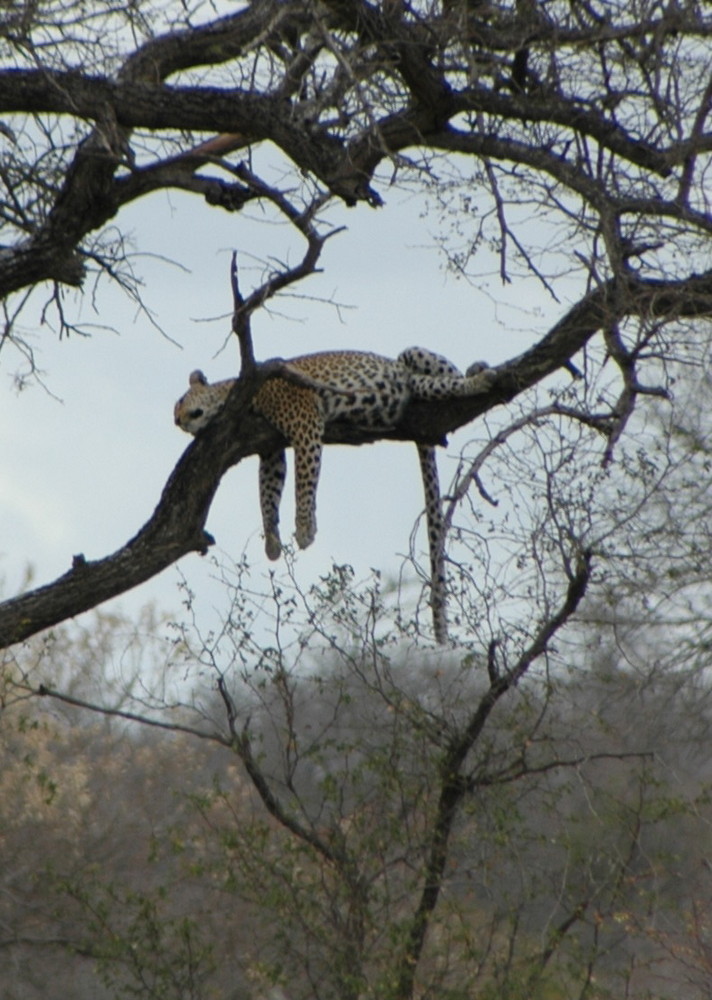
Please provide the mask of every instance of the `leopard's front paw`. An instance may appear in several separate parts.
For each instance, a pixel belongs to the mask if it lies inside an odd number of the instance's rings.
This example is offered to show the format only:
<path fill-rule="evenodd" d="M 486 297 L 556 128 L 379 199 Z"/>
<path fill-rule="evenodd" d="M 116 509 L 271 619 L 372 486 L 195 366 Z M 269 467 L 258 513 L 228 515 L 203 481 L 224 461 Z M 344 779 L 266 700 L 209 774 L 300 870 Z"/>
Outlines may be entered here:
<path fill-rule="evenodd" d="M 307 525 L 297 525 L 295 533 L 296 541 L 299 548 L 304 549 L 310 546 L 314 540 L 316 533 L 316 523 L 311 523 Z"/>
<path fill-rule="evenodd" d="M 268 558 L 273 561 L 278 559 L 281 555 L 282 549 L 281 541 L 279 537 L 276 533 L 270 532 L 265 535 L 265 551 Z"/>

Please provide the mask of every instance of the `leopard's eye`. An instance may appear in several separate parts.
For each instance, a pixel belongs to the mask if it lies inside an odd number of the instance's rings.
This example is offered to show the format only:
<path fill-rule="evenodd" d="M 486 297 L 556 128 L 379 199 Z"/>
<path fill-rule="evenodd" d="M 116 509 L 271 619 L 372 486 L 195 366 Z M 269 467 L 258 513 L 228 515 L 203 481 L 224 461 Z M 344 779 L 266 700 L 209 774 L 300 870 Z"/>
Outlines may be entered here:
<path fill-rule="evenodd" d="M 197 419 L 203 416 L 204 412 L 204 408 L 197 408 L 189 412 L 189 416 L 191 420 Z"/>

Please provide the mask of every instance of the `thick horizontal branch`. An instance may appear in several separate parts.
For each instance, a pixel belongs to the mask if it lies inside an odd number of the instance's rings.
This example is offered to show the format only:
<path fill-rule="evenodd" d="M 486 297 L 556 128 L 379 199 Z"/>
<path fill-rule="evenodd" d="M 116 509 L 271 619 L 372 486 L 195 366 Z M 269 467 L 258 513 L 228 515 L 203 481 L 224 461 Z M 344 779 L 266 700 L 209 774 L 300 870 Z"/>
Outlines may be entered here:
<path fill-rule="evenodd" d="M 600 330 L 628 316 L 646 316 L 670 321 L 679 318 L 712 317 L 712 270 L 680 280 L 643 280 L 631 277 L 626 281 L 611 281 L 604 283 L 576 303 L 541 340 L 525 353 L 498 367 L 498 378 L 490 391 L 485 395 L 439 402 L 436 406 L 418 400 L 411 404 L 397 431 L 385 436 L 397 439 L 417 440 L 424 443 L 437 444 L 449 433 L 471 421 L 494 405 L 506 403 L 563 366 Z"/>
<path fill-rule="evenodd" d="M 279 0 L 262 0 L 237 12 L 204 24 L 166 33 L 150 39 L 127 58 L 119 75 L 121 79 L 142 80 L 163 79 L 179 71 L 200 65 L 218 65 L 238 57 L 250 46 L 269 32 L 275 38 L 281 33 L 290 34 L 306 28 L 311 20 L 311 12 L 300 2 L 283 3 Z"/>
<path fill-rule="evenodd" d="M 511 120 L 552 122 L 588 136 L 627 161 L 664 176 L 691 151 L 679 144 L 666 151 L 629 135 L 602 111 L 582 108 L 579 104 L 545 92 L 540 95 L 504 93 L 482 85 L 455 92 L 445 85 L 444 79 L 430 73 L 429 90 L 347 142 L 322 128 L 308 127 L 281 93 L 263 93 L 215 87 L 175 86 L 130 79 L 115 80 L 74 72 L 22 70 L 0 71 L 0 112 L 20 111 L 66 113 L 99 123 L 109 106 L 117 123 L 124 128 L 208 130 L 249 135 L 253 141 L 272 140 L 303 169 L 310 170 L 345 200 L 373 199 L 366 184 L 383 157 L 412 146 L 429 145 L 429 134 L 439 132 L 448 121 L 465 112 L 485 113 Z M 712 136 L 699 136 L 698 151 L 712 144 Z"/>
<path fill-rule="evenodd" d="M 129 152 L 126 138 L 131 128 L 138 126 L 220 132 L 239 136 L 239 145 L 268 138 L 280 146 L 300 169 L 312 173 L 351 204 L 361 197 L 374 200 L 361 174 L 337 166 L 346 155 L 342 143 L 326 134 L 312 135 L 289 112 L 289 105 L 282 97 L 208 88 L 174 88 L 130 82 L 117 82 L 70 72 L 0 71 L 0 109 L 47 110 L 82 117 L 98 123 L 89 137 L 80 144 L 48 216 L 29 238 L 0 252 L 0 298 L 30 284 L 49 279 L 80 286 L 85 273 L 79 246 L 86 235 L 106 224 L 124 204 L 160 186 L 175 186 L 200 192 L 211 203 L 235 210 L 254 194 L 242 186 L 194 177 L 202 161 L 202 151 L 148 168 L 127 170 Z"/>
<path fill-rule="evenodd" d="M 214 87 L 177 87 L 111 80 L 101 76 L 88 76 L 80 73 L 25 70 L 0 70 L 0 111 L 50 112 L 71 115 L 101 124 L 107 117 L 107 108 L 115 125 L 125 129 L 209 131 L 241 134 L 256 142 L 269 139 L 281 148 L 299 168 L 314 174 L 337 193 L 352 201 L 357 198 L 359 183 L 339 166 L 346 154 L 342 141 L 321 130 L 308 130 L 280 95 Z"/>
<path fill-rule="evenodd" d="M 523 164 L 548 175 L 580 195 L 591 205 L 598 209 L 606 205 L 616 213 L 633 213 L 652 217 L 677 219 L 686 226 L 696 227 L 707 232 L 712 232 L 712 219 L 709 214 L 696 210 L 676 199 L 666 199 L 662 197 L 638 197 L 608 189 L 602 180 L 580 170 L 552 149 L 497 135 L 466 132 L 449 126 L 428 138 L 431 148 L 480 157 L 486 157 L 517 164 Z M 688 154 L 712 148 L 712 135 L 700 139 L 692 149 L 689 143 L 681 144 L 674 149 L 669 149 L 658 164 L 661 173 L 668 173 L 672 164 L 682 162 Z"/>
<path fill-rule="evenodd" d="M 560 125 L 593 139 L 602 147 L 643 168 L 665 176 L 670 172 L 669 156 L 662 150 L 641 139 L 633 138 L 618 124 L 598 109 L 582 107 L 580 102 L 565 98 L 546 89 L 539 94 L 502 93 L 488 87 L 478 86 L 461 92 L 457 99 L 460 111 L 475 111 L 527 122 L 531 121 L 548 122 Z"/>
<path fill-rule="evenodd" d="M 281 100 L 270 95 L 215 87 L 175 87 L 128 81 L 115 81 L 106 77 L 71 71 L 0 70 L 0 111 L 67 114 L 92 121 L 101 122 L 109 105 L 119 125 L 130 128 L 163 129 L 185 129 L 202 131 L 249 132 L 257 138 L 265 138 L 269 133 L 269 124 L 278 114 Z"/>
<path fill-rule="evenodd" d="M 110 105 L 118 123 L 126 128 L 208 130 L 249 133 L 256 140 L 271 138 L 290 154 L 301 151 L 295 161 L 304 166 L 303 157 L 319 160 L 344 148 L 342 141 L 322 130 L 309 134 L 279 93 L 273 94 L 215 87 L 154 85 L 129 80 L 115 81 L 105 77 L 69 71 L 0 70 L 0 112 L 51 112 L 68 114 L 99 122 Z M 427 135 L 445 121 L 467 111 L 484 112 L 512 120 L 553 122 L 587 135 L 630 162 L 660 174 L 669 173 L 672 160 L 686 154 L 681 146 L 667 151 L 633 138 L 599 111 L 587 110 L 562 98 L 553 100 L 551 95 L 505 94 L 486 87 L 470 88 L 457 93 L 438 87 L 435 101 L 415 103 L 380 120 L 376 126 L 350 142 L 350 159 L 371 174 L 373 159 L 415 144 L 427 143 Z M 326 146 L 318 155 L 306 154 L 306 150 L 316 144 Z M 699 138 L 705 144 L 712 144 L 712 136 Z"/>

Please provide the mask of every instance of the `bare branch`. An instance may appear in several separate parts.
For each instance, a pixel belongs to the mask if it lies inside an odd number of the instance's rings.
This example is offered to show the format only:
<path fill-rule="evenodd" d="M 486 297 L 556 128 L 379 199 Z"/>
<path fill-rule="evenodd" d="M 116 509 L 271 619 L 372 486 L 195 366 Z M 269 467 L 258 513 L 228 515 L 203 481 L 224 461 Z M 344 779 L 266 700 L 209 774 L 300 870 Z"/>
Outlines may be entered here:
<path fill-rule="evenodd" d="M 528 764 L 523 758 L 513 762 L 503 771 L 492 771 L 485 774 L 474 774 L 468 780 L 469 788 L 483 787 L 514 782 L 531 775 L 542 774 L 561 769 L 577 769 L 588 763 L 601 760 L 652 759 L 655 751 L 650 751 L 624 752 L 604 752 L 589 754 L 583 754 L 576 757 L 550 760 L 541 764 L 533 765 Z"/>
<path fill-rule="evenodd" d="M 241 375 L 248 375 L 255 369 L 255 358 L 251 332 L 250 311 L 245 309 L 245 301 L 240 291 L 239 286 L 237 264 L 237 252 L 232 253 L 230 275 L 233 298 L 232 332 L 237 336 L 240 348 L 241 362 Z"/>
<path fill-rule="evenodd" d="M 230 741 L 216 732 L 207 732 L 177 721 L 168 721 L 121 709 L 109 707 L 85 700 L 54 689 L 41 683 L 36 690 L 26 689 L 31 693 L 37 696 L 50 698 L 62 703 L 86 710 L 92 713 L 108 717 L 119 718 L 145 726 L 171 732 L 180 733 L 227 746 L 231 745 Z"/>
<path fill-rule="evenodd" d="M 236 308 L 233 320 L 233 328 L 243 314 L 249 315 L 284 288 L 318 271 L 317 265 L 324 245 L 328 239 L 343 231 L 345 227 L 334 228 L 322 235 L 315 226 L 314 220 L 319 210 L 328 200 L 329 194 L 318 195 L 304 210 L 298 210 L 281 191 L 267 184 L 250 171 L 245 164 L 241 163 L 233 171 L 254 195 L 269 200 L 302 235 L 306 241 L 306 248 L 302 260 L 292 268 L 284 268 L 273 275 L 245 299 L 240 296 L 238 309 Z"/>
<path fill-rule="evenodd" d="M 252 743 L 247 724 L 238 735 L 235 726 L 235 709 L 222 677 L 218 681 L 219 691 L 227 709 L 233 748 L 240 758 L 259 796 L 268 812 L 278 823 L 301 841 L 309 845 L 325 860 L 336 867 L 343 866 L 345 858 L 333 846 L 317 834 L 314 829 L 299 822 L 275 793 L 253 754 Z"/>
<path fill-rule="evenodd" d="M 464 762 L 481 733 L 494 707 L 500 699 L 527 671 L 532 663 L 545 652 L 553 636 L 568 622 L 584 596 L 591 572 L 591 555 L 585 552 L 580 554 L 577 567 L 570 579 L 564 599 L 558 611 L 543 622 L 538 632 L 515 666 L 501 675 L 490 667 L 490 686 L 465 726 L 451 741 L 441 765 L 441 785 L 437 813 L 433 823 L 422 891 L 401 960 L 395 997 L 404 1000 L 412 996 L 415 972 L 421 954 L 430 917 L 437 905 L 448 855 L 448 843 L 460 803 L 468 788 L 468 778 L 461 772 Z"/>

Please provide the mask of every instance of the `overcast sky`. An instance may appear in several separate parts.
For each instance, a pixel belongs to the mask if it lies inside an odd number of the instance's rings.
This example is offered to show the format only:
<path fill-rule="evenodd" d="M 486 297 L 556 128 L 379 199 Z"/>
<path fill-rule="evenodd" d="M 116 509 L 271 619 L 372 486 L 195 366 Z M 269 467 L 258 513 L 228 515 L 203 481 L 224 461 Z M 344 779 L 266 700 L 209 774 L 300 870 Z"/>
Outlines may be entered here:
<path fill-rule="evenodd" d="M 5 594 L 16 593 L 29 566 L 37 586 L 67 571 L 76 552 L 95 560 L 121 547 L 151 515 L 166 479 L 189 441 L 172 423 L 172 404 L 186 390 L 188 372 L 200 366 L 211 381 L 237 373 L 238 346 L 230 340 L 229 254 L 236 248 L 245 292 L 260 278 L 254 259 L 297 254 L 299 243 L 288 229 L 254 221 L 261 211 L 230 215 L 179 193 L 160 193 L 134 205 L 116 220 L 123 231 L 132 233 L 138 253 L 134 268 L 145 278 L 144 301 L 174 342 L 161 335 L 145 314 L 103 282 L 95 301 L 87 293 L 81 305 L 81 321 L 100 326 L 91 337 L 72 336 L 60 342 L 41 320 L 42 289 L 22 318 L 22 331 L 35 347 L 49 393 L 34 385 L 18 393 L 12 383 L 19 359 L 9 351 L 0 355 L 4 416 L 0 429 L 3 470 L 0 484 L 1 564 Z M 529 281 L 503 287 L 496 273 L 497 261 L 483 251 L 477 259 L 484 277 L 477 286 L 446 274 L 434 245 L 435 216 L 422 218 L 424 203 L 393 189 L 383 191 L 386 208 L 333 208 L 330 219 L 349 228 L 326 244 L 321 263 L 325 273 L 307 280 L 294 290 L 306 299 L 279 299 L 252 319 L 256 353 L 261 358 L 335 348 L 370 349 L 391 356 L 416 343 L 443 353 L 463 369 L 475 358 L 500 363 L 530 346 L 562 311 Z M 299 556 L 298 571 L 305 586 L 327 570 L 332 560 L 353 565 L 360 577 L 373 566 L 397 574 L 414 523 L 423 505 L 416 451 L 412 445 L 381 443 L 361 448 L 329 447 L 325 454 L 318 499 L 318 536 L 311 549 Z M 214 553 L 238 559 L 245 549 L 258 570 L 271 568 L 263 554 L 257 491 L 257 460 L 254 456 L 224 478 L 206 526 L 218 541 Z M 127 610 L 153 598 L 169 611 L 178 605 L 177 572 L 174 567 L 117 602 Z M 179 568 L 200 591 L 209 568 L 196 554 L 183 558 Z M 285 541 L 293 531 L 293 483 L 291 466 L 281 514 Z M 456 455 L 463 443 L 484 430 L 474 425 L 453 436 L 447 455 Z M 446 484 L 455 464 L 440 452 L 441 478 Z M 318 301 L 319 296 L 342 304 L 341 310 Z M 80 307 L 69 290 L 68 310 Z"/>

